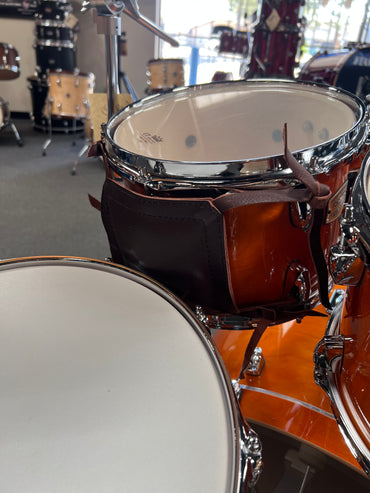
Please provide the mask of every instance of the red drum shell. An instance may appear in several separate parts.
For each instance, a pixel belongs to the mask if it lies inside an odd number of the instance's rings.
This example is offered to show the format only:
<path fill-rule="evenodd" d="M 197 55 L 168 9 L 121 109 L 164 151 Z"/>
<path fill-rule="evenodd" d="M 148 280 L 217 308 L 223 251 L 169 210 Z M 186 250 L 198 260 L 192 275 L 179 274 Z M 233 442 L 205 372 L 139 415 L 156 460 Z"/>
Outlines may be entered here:
<path fill-rule="evenodd" d="M 17 49 L 10 44 L 4 43 L 0 43 L 0 80 L 9 80 L 14 79 L 20 76 L 20 69 L 19 60 L 20 60 Z"/>

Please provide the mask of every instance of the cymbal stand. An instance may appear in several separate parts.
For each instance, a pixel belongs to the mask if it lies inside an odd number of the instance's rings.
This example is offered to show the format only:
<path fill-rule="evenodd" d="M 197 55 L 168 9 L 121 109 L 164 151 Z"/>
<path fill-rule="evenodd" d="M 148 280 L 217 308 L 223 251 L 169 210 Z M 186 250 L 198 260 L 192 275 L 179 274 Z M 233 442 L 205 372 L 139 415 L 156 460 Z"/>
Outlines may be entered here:
<path fill-rule="evenodd" d="M 136 0 L 96 0 L 84 0 L 81 11 L 84 12 L 92 8 L 94 9 L 93 15 L 93 19 L 97 26 L 97 33 L 105 35 L 105 48 L 107 75 L 106 79 L 107 101 L 107 110 L 108 120 L 113 116 L 115 96 L 120 94 L 118 58 L 118 38 L 121 34 L 121 14 L 124 13 L 159 37 L 173 46 L 178 47 L 179 43 L 173 38 L 168 35 L 149 19 L 141 14 Z M 76 161 L 72 170 L 72 174 L 76 174 Z"/>

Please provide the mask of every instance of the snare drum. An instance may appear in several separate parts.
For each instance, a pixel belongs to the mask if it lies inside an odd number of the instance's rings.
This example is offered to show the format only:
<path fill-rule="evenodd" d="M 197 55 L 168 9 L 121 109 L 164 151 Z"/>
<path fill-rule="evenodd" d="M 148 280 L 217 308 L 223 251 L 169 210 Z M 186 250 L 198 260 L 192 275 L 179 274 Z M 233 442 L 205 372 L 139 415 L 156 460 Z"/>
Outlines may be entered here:
<path fill-rule="evenodd" d="M 170 293 L 146 277 L 111 264 L 85 259 L 43 257 L 0 262 L 1 348 L 2 373 L 1 384 L 2 405 L 0 409 L 1 435 L 0 483 L 2 491 L 21 490 L 62 492 L 74 490 L 94 492 L 109 491 L 144 492 L 148 491 L 175 492 L 203 491 L 241 493 L 256 480 L 261 462 L 258 438 L 241 417 L 230 382 L 213 342 L 191 313 Z M 256 453 L 246 454 L 255 445 Z"/>
<path fill-rule="evenodd" d="M 49 98 L 47 111 L 51 113 L 51 115 L 61 117 L 67 117 L 86 118 L 89 112 L 88 97 L 93 92 L 95 76 L 91 73 L 86 74 L 78 72 L 56 71 L 49 71 Z"/>
<path fill-rule="evenodd" d="M 303 67 L 299 76 L 300 80 L 321 82 L 344 89 L 364 99 L 370 92 L 370 46 L 340 51 L 336 51 L 331 53 L 325 52 L 319 52 L 312 57 Z"/>
<path fill-rule="evenodd" d="M 360 252 L 363 262 L 357 269 L 361 269 L 360 282 L 356 285 L 349 285 L 342 302 L 333 313 L 327 327 L 325 336 L 320 342 L 315 350 L 316 376 L 317 383 L 328 393 L 336 419 L 353 453 L 366 473 L 370 476 L 370 401 L 368 392 L 370 380 L 370 307 L 369 303 L 370 289 L 370 271 L 369 267 L 370 251 L 370 155 L 368 155 L 354 186 L 352 201 L 355 209 L 353 227 L 357 229 L 357 243 L 352 240 L 356 252 Z"/>
<path fill-rule="evenodd" d="M 156 93 L 166 91 L 184 85 L 184 76 L 183 59 L 155 59 L 149 61 L 147 67 L 147 82 L 150 93 Z"/>
<path fill-rule="evenodd" d="M 293 321 L 268 328 L 258 343 L 264 363 L 263 369 L 254 376 L 253 368 L 247 371 L 239 381 L 241 393 L 240 404 L 242 413 L 249 421 L 277 431 L 280 435 L 289 436 L 301 443 L 322 451 L 344 465 L 359 470 L 358 465 L 350 452 L 333 416 L 328 397 L 315 383 L 313 372 L 313 354 L 317 343 L 324 334 L 327 321 L 326 317 L 307 317 L 300 323 Z M 226 366 L 231 378 L 235 380 L 239 378 L 243 363 L 244 353 L 251 336 L 251 331 L 219 330 L 214 333 L 213 338 Z M 320 304 L 316 310 L 324 314 L 324 308 Z"/>
<path fill-rule="evenodd" d="M 109 120 L 103 140 L 108 170 L 112 169 L 122 177 L 120 183 L 108 176 L 102 195 L 102 215 L 115 261 L 143 271 L 162 282 L 193 306 L 202 305 L 212 312 L 243 313 L 250 308 L 265 306 L 306 306 L 318 303 L 318 277 L 310 247 L 310 237 L 314 214 L 309 205 L 281 201 L 274 193 L 294 189 L 298 184 L 289 169 L 283 169 L 281 162 L 283 149 L 282 130 L 284 122 L 288 122 L 289 147 L 319 183 L 328 185 L 332 193 L 319 232 L 323 254 L 327 260 L 331 245 L 337 241 L 339 230 L 338 220 L 346 193 L 348 166 L 364 146 L 367 138 L 366 112 L 363 103 L 355 97 L 336 89 L 286 81 L 249 80 L 194 86 L 147 98 L 124 109 Z M 264 190 L 264 199 L 257 198 Z"/>
<path fill-rule="evenodd" d="M 15 47 L 9 44 L 5 43 L 0 43 L 0 80 L 9 80 L 14 79 L 20 76 L 20 68 L 19 61 L 20 63 L 20 58 L 17 51 Z"/>

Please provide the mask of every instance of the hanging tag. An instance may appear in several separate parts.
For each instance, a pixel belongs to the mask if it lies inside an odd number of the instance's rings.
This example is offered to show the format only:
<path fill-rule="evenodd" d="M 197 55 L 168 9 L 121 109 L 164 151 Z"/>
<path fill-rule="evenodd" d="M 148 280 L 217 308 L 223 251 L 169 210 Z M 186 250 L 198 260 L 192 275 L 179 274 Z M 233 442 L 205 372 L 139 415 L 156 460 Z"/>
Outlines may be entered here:
<path fill-rule="evenodd" d="M 266 24 L 270 31 L 274 31 L 278 26 L 280 22 L 281 19 L 277 10 L 274 8 L 266 20 Z"/>

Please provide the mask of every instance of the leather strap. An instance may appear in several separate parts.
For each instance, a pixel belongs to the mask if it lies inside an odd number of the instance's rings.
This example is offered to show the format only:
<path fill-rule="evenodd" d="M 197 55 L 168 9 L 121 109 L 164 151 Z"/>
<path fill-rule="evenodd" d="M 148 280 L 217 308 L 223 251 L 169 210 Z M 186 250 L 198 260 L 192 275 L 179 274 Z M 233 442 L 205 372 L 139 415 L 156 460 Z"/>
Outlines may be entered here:
<path fill-rule="evenodd" d="M 262 203 L 287 202 L 306 202 L 314 209 L 324 209 L 326 206 L 331 196 L 330 188 L 326 185 L 320 183 L 297 161 L 289 150 L 287 144 L 287 125 L 285 122 L 283 131 L 284 147 L 284 159 L 281 160 L 281 164 L 285 167 L 291 169 L 295 178 L 303 184 L 304 188 L 265 189 L 259 190 L 241 190 L 233 189 L 231 193 L 227 193 L 213 200 L 214 206 L 222 212 L 238 207 L 246 205 Z"/>

